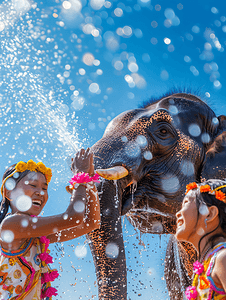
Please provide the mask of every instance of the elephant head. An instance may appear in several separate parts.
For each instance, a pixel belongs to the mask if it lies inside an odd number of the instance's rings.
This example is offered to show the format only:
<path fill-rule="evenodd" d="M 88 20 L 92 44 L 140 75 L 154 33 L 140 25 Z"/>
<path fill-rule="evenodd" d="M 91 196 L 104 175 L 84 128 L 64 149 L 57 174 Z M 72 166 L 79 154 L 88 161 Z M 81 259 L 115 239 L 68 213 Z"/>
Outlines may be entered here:
<path fill-rule="evenodd" d="M 175 229 L 175 213 L 180 207 L 183 197 L 186 184 L 193 181 L 201 182 L 203 176 L 225 176 L 225 152 L 223 146 L 225 122 L 225 117 L 217 117 L 207 104 L 194 95 L 182 93 L 167 96 L 136 109 L 124 112 L 111 121 L 107 127 L 102 138 L 91 148 L 95 159 L 95 168 L 103 177 L 117 180 L 103 180 L 98 188 L 100 194 L 101 212 L 101 228 L 89 234 L 90 244 L 95 263 L 99 289 L 99 299 L 126 299 L 127 291 L 125 254 L 124 250 L 121 223 L 121 216 L 126 214 L 131 223 L 144 233 L 173 233 Z M 210 168 L 214 163 L 215 171 Z M 220 173 L 218 168 L 219 162 L 221 166 Z M 219 146 L 222 151 L 218 154 Z M 121 172 L 117 172 L 119 166 Z M 177 299 L 174 294 L 173 299 Z"/>

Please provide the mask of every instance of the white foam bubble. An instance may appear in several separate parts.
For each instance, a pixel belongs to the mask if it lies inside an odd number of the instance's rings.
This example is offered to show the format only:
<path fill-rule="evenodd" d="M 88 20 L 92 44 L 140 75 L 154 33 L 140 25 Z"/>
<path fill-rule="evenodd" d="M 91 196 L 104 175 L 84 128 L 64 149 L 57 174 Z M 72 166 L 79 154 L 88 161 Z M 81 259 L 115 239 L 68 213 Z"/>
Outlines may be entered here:
<path fill-rule="evenodd" d="M 200 135 L 201 134 L 201 130 L 199 126 L 196 124 L 191 124 L 188 128 L 189 133 L 193 136 L 196 137 Z"/>
<path fill-rule="evenodd" d="M 145 151 L 143 156 L 145 156 L 143 157 L 147 160 L 151 160 L 153 157 L 152 153 L 149 151 Z"/>
<path fill-rule="evenodd" d="M 15 205 L 18 210 L 23 212 L 28 210 L 30 209 L 32 205 L 32 201 L 30 197 L 26 195 L 22 195 L 18 197 L 15 202 Z"/>
<path fill-rule="evenodd" d="M 201 203 L 199 207 L 199 213 L 204 216 L 207 216 L 209 214 L 209 210 L 206 204 L 205 203 Z"/>
<path fill-rule="evenodd" d="M 109 242 L 107 245 L 105 250 L 106 256 L 113 259 L 113 258 L 117 258 L 119 253 L 119 246 L 115 243 L 113 242 Z"/>
<path fill-rule="evenodd" d="M 14 233 L 10 230 L 3 230 L 1 233 L 1 238 L 4 242 L 9 243 L 11 243 L 14 239 Z"/>
<path fill-rule="evenodd" d="M 16 185 L 16 183 L 14 179 L 12 178 L 10 178 L 6 180 L 5 185 L 6 189 L 10 191 L 14 189 Z"/>
<path fill-rule="evenodd" d="M 24 219 L 21 221 L 22 228 L 23 227 L 27 227 L 29 223 L 28 220 Z"/>
<path fill-rule="evenodd" d="M 83 258 L 86 257 L 87 253 L 87 247 L 84 245 L 79 245 L 75 248 L 75 252 L 74 250 L 76 256 L 79 258 Z"/>
<path fill-rule="evenodd" d="M 81 213 L 85 210 L 85 203 L 79 200 L 74 203 L 73 207 L 76 212 Z"/>

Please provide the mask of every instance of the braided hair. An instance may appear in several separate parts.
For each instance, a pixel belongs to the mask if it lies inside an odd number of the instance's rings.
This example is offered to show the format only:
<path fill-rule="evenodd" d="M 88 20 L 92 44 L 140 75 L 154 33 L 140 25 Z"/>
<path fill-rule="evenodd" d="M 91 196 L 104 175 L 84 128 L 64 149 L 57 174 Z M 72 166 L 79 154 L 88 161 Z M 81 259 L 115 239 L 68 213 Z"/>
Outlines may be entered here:
<path fill-rule="evenodd" d="M 3 194 L 3 195 L 2 199 L 0 203 L 0 223 L 2 222 L 8 212 L 9 206 L 10 206 L 10 202 L 8 198 Z M 16 172 L 14 176 L 12 177 L 15 183 L 15 187 L 16 186 L 18 182 L 30 172 L 31 171 L 27 170 L 23 172 Z M 16 164 L 13 164 L 5 171 L 3 175 L 2 182 L 13 173 L 15 172 L 15 168 Z"/>

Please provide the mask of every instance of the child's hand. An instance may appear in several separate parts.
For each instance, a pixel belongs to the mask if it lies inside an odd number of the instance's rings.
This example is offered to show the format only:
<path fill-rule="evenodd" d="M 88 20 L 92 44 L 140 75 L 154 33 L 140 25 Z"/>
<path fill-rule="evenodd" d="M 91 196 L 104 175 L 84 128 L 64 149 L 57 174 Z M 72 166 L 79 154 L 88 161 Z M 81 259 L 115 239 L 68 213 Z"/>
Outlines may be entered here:
<path fill-rule="evenodd" d="M 90 150 L 88 147 L 87 150 L 83 149 L 82 149 L 76 154 L 74 159 L 72 159 L 71 169 L 73 173 L 83 172 L 88 173 L 90 174 L 88 175 L 92 175 L 94 174 L 93 155 L 93 154 L 89 152 Z"/>

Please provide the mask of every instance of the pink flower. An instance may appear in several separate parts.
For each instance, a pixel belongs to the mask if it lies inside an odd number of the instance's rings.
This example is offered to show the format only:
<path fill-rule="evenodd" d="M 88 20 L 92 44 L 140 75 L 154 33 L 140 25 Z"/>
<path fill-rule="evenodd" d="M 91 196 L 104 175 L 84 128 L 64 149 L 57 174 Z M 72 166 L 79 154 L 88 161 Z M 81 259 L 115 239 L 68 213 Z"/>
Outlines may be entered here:
<path fill-rule="evenodd" d="M 198 275 L 199 275 L 204 271 L 204 267 L 199 261 L 195 261 L 197 262 L 193 263 L 193 271 Z"/>
<path fill-rule="evenodd" d="M 58 271 L 56 270 L 52 271 L 50 274 L 49 272 L 50 281 L 54 281 L 59 275 Z"/>
<path fill-rule="evenodd" d="M 57 291 L 58 290 L 52 287 L 48 287 L 45 291 L 42 291 L 42 296 L 41 294 L 42 299 L 47 298 L 45 297 L 49 297 L 49 298 L 53 296 L 57 296 L 58 295 Z"/>
<path fill-rule="evenodd" d="M 56 270 L 53 271 L 49 273 L 44 273 L 42 276 L 41 282 L 42 284 L 47 282 L 54 281 L 59 275 L 58 271 Z"/>
<path fill-rule="evenodd" d="M 185 294 L 187 299 L 190 300 L 195 300 L 197 298 L 198 294 L 195 286 L 190 286 L 186 289 Z"/>
<path fill-rule="evenodd" d="M 40 236 L 40 242 L 43 244 L 45 244 L 45 249 L 46 251 L 50 243 L 50 241 L 46 236 L 42 236 L 41 238 Z"/>
<path fill-rule="evenodd" d="M 53 260 L 52 255 L 51 257 L 48 253 L 44 252 L 45 253 L 42 253 L 38 255 L 42 262 L 43 260 L 46 264 L 53 263 L 52 258 Z"/>
<path fill-rule="evenodd" d="M 73 176 L 69 182 L 72 186 L 76 184 L 76 183 L 80 184 L 78 183 L 87 183 L 92 181 L 95 182 L 99 182 L 99 175 L 97 173 L 92 176 L 88 176 L 90 175 L 87 173 L 81 172 Z"/>

